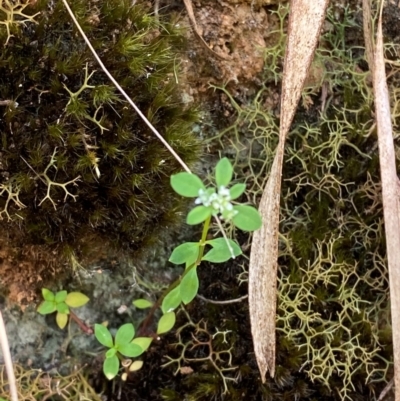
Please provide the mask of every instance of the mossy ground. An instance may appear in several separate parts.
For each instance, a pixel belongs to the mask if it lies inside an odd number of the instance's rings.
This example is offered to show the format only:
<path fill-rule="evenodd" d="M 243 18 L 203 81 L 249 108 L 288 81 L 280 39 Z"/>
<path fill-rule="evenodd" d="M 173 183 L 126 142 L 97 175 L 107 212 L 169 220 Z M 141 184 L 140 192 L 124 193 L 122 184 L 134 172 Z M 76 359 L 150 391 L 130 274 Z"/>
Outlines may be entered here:
<path fill-rule="evenodd" d="M 62 2 L 40 0 L 31 5 L 3 1 L 0 16 L 5 22 L 8 12 L 23 9 L 23 15 L 34 15 L 31 21 L 23 21 L 23 16 L 15 14 L 13 23 L 0 26 L 0 40 L 3 46 L 0 57 L 0 100 L 10 102 L 1 106 L 0 193 L 0 228 L 7 233 L 8 247 L 24 249 L 31 247 L 49 255 L 47 269 L 37 267 L 40 286 L 56 273 L 70 273 L 74 267 L 120 252 L 137 253 L 147 245 L 159 243 L 160 231 L 174 227 L 180 220 L 184 204 L 171 190 L 168 176 L 180 170 L 180 166 L 113 86 L 98 65 L 74 26 Z M 107 68 L 160 133 L 189 165 L 196 161 L 200 148 L 191 126 L 199 118 L 195 109 L 184 104 L 179 94 L 176 77 L 179 72 L 176 53 L 185 46 L 181 33 L 171 24 L 157 22 L 144 1 L 133 6 L 129 0 L 117 1 L 73 1 L 71 6 L 81 25 Z M 22 266 L 19 273 L 23 286 L 35 289 L 31 270 L 26 272 L 30 279 L 24 276 L 23 261 L 10 257 L 16 264 Z M 57 255 L 57 266 L 52 260 L 51 255 Z M 33 262 L 39 260 L 32 251 Z M 12 276 L 5 284 L 12 285 Z"/>
<path fill-rule="evenodd" d="M 97 388 L 106 392 L 109 400 L 117 399 L 120 385 L 122 389 L 120 400 L 197 400 L 201 401 L 218 400 L 320 400 L 376 400 L 385 383 L 392 377 L 392 358 L 388 284 L 380 192 L 379 164 L 373 115 L 372 90 L 361 41 L 360 11 L 353 1 L 350 8 L 332 7 L 317 54 L 313 77 L 310 82 L 287 143 L 283 186 L 279 276 L 277 374 L 262 385 L 254 357 L 246 301 L 230 305 L 215 305 L 197 300 L 179 315 L 180 332 L 164 337 L 153 345 L 144 357 L 145 363 L 142 370 L 129 376 L 126 383 L 114 382 L 107 385 L 101 374 L 91 383 Z M 209 148 L 235 159 L 237 177 L 246 180 L 249 188 L 248 201 L 257 203 L 269 171 L 278 137 L 279 89 L 284 41 L 279 40 L 278 46 L 266 50 L 263 84 L 256 97 L 246 96 L 245 91 L 229 86 L 213 95 L 216 119 L 220 134 L 209 142 Z M 199 271 L 201 286 L 199 293 L 209 299 L 232 299 L 246 294 L 246 274 L 247 258 L 243 257 L 223 266 L 204 265 Z M 390 83 L 396 146 L 399 146 L 398 125 L 398 70 L 392 65 Z M 390 36 L 392 31 L 386 26 L 387 57 L 393 61 L 400 56 L 398 38 Z M 282 22 L 287 12 L 285 4 L 268 8 Z M 248 251 L 249 238 L 238 233 L 241 245 Z M 222 129 L 222 116 L 231 115 L 229 128 Z"/>

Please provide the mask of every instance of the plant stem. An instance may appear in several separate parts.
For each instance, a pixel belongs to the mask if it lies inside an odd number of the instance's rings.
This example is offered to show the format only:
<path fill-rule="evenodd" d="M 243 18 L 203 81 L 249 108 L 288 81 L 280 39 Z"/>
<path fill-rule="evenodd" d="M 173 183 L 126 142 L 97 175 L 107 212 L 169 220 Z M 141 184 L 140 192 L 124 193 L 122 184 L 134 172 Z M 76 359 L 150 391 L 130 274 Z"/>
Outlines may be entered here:
<path fill-rule="evenodd" d="M 189 271 L 201 264 L 202 256 L 203 258 L 208 233 L 210 226 L 211 216 L 205 220 L 203 227 L 201 239 L 199 243 L 200 244 L 198 257 L 195 263 L 186 268 L 182 275 L 169 286 L 157 300 L 152 307 L 146 317 L 142 322 L 138 330 L 138 336 L 144 335 L 148 332 L 148 328 L 154 316 L 155 311 L 160 307 L 164 298 L 175 288 L 179 285 L 181 281 Z"/>
<path fill-rule="evenodd" d="M 94 57 L 104 72 L 118 90 L 125 98 L 131 106 L 150 129 L 180 164 L 186 172 L 191 173 L 191 171 L 181 158 L 158 131 L 154 127 L 145 116 L 137 106 L 127 94 L 107 69 L 94 48 L 90 42 L 76 18 L 69 5 L 67 0 L 62 0 L 64 5 L 81 35 L 84 40 L 92 53 Z"/>
<path fill-rule="evenodd" d="M 81 330 L 87 334 L 93 334 L 93 329 L 85 324 L 71 309 L 69 314 L 71 319 L 75 321 L 75 323 L 77 323 Z"/>

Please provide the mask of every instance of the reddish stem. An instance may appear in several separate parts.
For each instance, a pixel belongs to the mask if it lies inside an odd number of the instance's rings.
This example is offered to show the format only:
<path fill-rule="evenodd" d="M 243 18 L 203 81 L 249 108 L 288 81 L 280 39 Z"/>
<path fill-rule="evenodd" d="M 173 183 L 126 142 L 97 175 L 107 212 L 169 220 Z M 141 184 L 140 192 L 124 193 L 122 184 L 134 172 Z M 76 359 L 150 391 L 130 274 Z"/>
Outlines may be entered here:
<path fill-rule="evenodd" d="M 82 331 L 89 335 L 93 334 L 93 329 L 85 324 L 71 309 L 69 314 L 71 319 L 75 321 L 78 325 Z"/>

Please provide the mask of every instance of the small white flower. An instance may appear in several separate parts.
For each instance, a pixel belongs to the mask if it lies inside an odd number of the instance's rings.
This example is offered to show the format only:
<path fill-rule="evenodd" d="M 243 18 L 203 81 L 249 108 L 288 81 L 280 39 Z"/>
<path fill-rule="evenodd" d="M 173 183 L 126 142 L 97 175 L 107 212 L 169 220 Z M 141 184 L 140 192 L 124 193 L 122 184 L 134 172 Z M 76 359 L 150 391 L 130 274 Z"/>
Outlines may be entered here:
<path fill-rule="evenodd" d="M 215 216 L 220 215 L 223 220 L 229 220 L 233 218 L 237 213 L 233 208 L 231 201 L 230 191 L 224 186 L 220 186 L 217 194 L 213 188 L 205 189 L 200 189 L 197 197 L 194 203 L 199 205 L 201 204 L 207 207 L 211 207 L 213 210 L 212 214 Z"/>

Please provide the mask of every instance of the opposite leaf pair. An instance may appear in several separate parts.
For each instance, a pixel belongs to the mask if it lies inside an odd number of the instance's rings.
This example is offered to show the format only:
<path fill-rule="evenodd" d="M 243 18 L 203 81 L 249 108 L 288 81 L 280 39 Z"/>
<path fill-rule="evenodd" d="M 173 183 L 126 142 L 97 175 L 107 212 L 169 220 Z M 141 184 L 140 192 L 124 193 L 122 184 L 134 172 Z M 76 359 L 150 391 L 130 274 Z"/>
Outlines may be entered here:
<path fill-rule="evenodd" d="M 254 207 L 232 203 L 236 199 L 240 197 L 244 192 L 246 187 L 245 184 L 235 184 L 229 189 L 226 187 L 231 183 L 233 174 L 233 168 L 230 162 L 227 158 L 223 158 L 218 163 L 215 170 L 215 177 L 216 187 L 206 187 L 205 185 L 197 175 L 184 172 L 171 176 L 171 187 L 181 196 L 192 198 L 196 198 L 195 203 L 200 205 L 191 210 L 187 217 L 187 223 L 191 225 L 195 225 L 203 222 L 211 216 L 215 216 L 227 221 L 232 221 L 235 226 L 244 231 L 254 231 L 261 227 L 261 219 L 259 213 Z"/>

